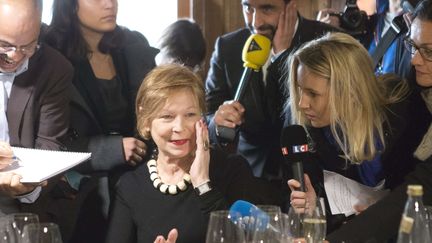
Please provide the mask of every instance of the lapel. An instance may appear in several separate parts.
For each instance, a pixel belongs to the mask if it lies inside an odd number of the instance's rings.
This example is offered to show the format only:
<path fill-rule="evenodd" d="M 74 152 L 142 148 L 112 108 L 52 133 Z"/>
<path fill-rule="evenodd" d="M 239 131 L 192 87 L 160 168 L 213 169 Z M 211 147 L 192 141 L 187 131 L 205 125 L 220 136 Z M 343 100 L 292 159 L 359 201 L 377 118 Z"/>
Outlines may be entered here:
<path fill-rule="evenodd" d="M 7 117 L 8 121 L 10 142 L 12 144 L 21 144 L 21 129 L 23 121 L 23 117 L 29 104 L 30 98 L 33 94 L 38 81 L 38 77 L 42 76 L 40 74 L 41 70 L 38 64 L 38 59 L 40 58 L 42 50 L 44 49 L 40 49 L 29 61 L 28 70 L 21 74 L 16 77 L 13 84 L 10 96 L 8 102 Z"/>

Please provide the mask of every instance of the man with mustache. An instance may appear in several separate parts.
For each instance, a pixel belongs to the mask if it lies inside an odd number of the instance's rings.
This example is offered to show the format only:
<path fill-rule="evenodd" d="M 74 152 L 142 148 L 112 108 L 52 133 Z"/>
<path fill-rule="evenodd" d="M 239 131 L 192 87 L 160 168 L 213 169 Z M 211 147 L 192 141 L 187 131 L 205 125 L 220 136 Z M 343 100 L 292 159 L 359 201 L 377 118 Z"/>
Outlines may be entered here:
<path fill-rule="evenodd" d="M 0 0 L 0 133 L 0 140 L 7 142 L 12 146 L 58 150 L 62 148 L 60 141 L 67 131 L 68 127 L 68 106 L 69 100 L 66 91 L 71 83 L 73 73 L 71 65 L 57 52 L 51 48 L 39 45 L 39 35 L 41 26 L 42 0 Z M 19 202 L 32 203 L 39 197 L 41 190 L 40 185 L 20 183 L 21 176 L 8 172 L 3 172 L 0 176 L 0 216 L 19 210 Z"/>
<path fill-rule="evenodd" d="M 255 175 L 269 179 L 280 175 L 279 162 L 282 158 L 279 142 L 280 132 L 282 123 L 280 118 L 283 105 L 287 98 L 283 93 L 284 87 L 284 65 L 288 55 L 302 44 L 335 29 L 328 25 L 304 18 L 296 11 L 296 0 L 242 0 L 244 20 L 247 28 L 243 28 L 219 37 L 216 42 L 210 65 L 210 69 L 206 81 L 206 97 L 208 108 L 209 129 L 211 142 L 215 144 L 222 144 L 226 142 L 218 136 L 219 128 L 223 126 L 231 128 L 240 127 L 239 140 L 237 147 L 237 152 L 245 157 L 251 165 Z M 240 102 L 233 100 L 240 79 L 243 71 L 243 66 L 241 55 L 243 45 L 251 33 L 261 34 L 272 40 L 272 48 L 270 58 L 259 73 L 252 75 L 252 79 L 249 83 Z"/>

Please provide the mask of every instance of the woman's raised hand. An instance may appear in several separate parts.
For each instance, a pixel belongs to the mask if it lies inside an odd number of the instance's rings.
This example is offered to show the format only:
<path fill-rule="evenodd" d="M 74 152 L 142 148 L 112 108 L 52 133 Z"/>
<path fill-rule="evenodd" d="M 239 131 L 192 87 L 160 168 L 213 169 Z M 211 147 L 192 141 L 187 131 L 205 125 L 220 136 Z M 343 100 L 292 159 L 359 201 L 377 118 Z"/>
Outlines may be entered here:
<path fill-rule="evenodd" d="M 194 187 L 195 187 L 209 181 L 209 160 L 210 162 L 209 139 L 208 128 L 203 119 L 200 120 L 195 123 L 196 137 L 196 148 L 195 157 L 190 169 L 189 173 L 190 173 L 192 183 Z"/>

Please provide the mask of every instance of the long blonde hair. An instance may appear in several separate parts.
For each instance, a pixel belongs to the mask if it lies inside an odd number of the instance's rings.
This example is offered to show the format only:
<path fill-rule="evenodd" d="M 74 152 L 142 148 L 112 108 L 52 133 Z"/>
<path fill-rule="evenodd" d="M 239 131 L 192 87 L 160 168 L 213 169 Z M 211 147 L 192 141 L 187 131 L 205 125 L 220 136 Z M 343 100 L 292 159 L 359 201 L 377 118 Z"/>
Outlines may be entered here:
<path fill-rule="evenodd" d="M 290 102 L 293 123 L 303 125 L 311 125 L 309 120 L 304 116 L 299 107 L 300 96 L 298 91 L 297 74 L 298 65 L 302 64 L 311 72 L 328 80 L 329 94 L 328 107 L 330 111 L 330 126 L 332 134 L 347 159 L 354 163 L 360 163 L 365 160 L 372 160 L 378 151 L 377 144 L 377 138 L 384 146 L 384 124 L 387 120 L 385 113 L 385 105 L 396 102 L 402 98 L 407 90 L 406 85 L 398 85 L 392 90 L 388 90 L 388 80 L 395 80 L 394 76 L 385 76 L 378 80 L 375 75 L 371 59 L 367 51 L 359 42 L 349 35 L 341 33 L 331 33 L 318 39 L 311 41 L 298 50 L 289 59 L 289 75 L 288 82 L 290 93 Z"/>

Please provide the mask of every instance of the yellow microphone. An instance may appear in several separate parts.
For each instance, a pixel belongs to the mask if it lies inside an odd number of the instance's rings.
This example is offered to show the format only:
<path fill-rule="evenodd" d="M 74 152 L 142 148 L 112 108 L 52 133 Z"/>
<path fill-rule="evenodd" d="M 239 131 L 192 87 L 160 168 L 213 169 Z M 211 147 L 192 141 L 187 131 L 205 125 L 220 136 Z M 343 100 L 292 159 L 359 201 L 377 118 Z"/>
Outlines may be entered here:
<path fill-rule="evenodd" d="M 258 34 L 252 34 L 247 40 L 244 46 L 242 54 L 242 59 L 244 63 L 244 67 L 254 69 L 252 70 L 258 71 L 267 61 L 270 53 L 271 47 L 271 40 L 266 37 L 262 35 Z"/>
<path fill-rule="evenodd" d="M 234 98 L 235 101 L 239 101 L 241 98 L 249 81 L 250 77 L 252 71 L 259 71 L 262 66 L 267 62 L 270 53 L 271 45 L 271 40 L 264 36 L 259 34 L 252 34 L 247 40 L 243 48 L 242 54 L 243 66 L 245 67 L 237 89 Z"/>
<path fill-rule="evenodd" d="M 271 40 L 264 36 L 259 34 L 252 34 L 247 40 L 244 45 L 242 53 L 242 57 L 244 69 L 243 73 L 238 85 L 234 98 L 235 101 L 240 101 L 251 78 L 251 74 L 253 71 L 258 72 L 260 69 L 268 60 L 271 48 Z M 222 138 L 226 141 L 230 142 L 234 141 L 237 133 L 236 129 L 222 126 L 218 126 L 217 131 L 218 136 Z"/>

